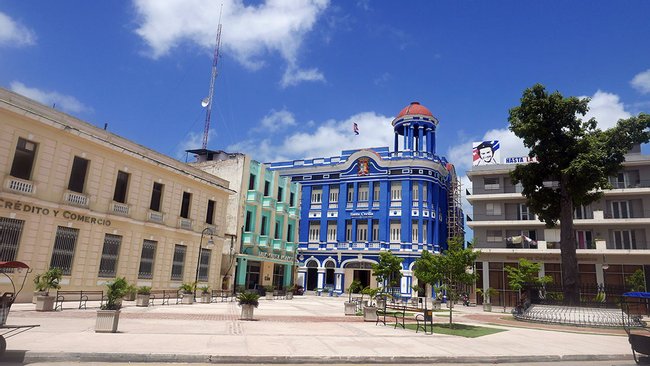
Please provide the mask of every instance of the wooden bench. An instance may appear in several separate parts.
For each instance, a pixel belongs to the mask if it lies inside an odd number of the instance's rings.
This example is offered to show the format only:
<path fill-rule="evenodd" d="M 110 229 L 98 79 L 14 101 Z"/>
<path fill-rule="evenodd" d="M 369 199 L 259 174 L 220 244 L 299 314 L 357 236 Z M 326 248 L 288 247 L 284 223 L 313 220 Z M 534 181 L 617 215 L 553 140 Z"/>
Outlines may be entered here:
<path fill-rule="evenodd" d="M 100 306 L 103 305 L 105 298 L 103 291 L 93 290 L 88 291 L 84 290 L 58 290 L 56 295 L 55 306 L 55 310 L 63 310 L 63 303 L 65 302 L 74 301 L 79 303 L 78 309 L 87 309 L 87 300 L 100 301 Z"/>
<path fill-rule="evenodd" d="M 216 302 L 217 299 L 220 299 L 222 303 L 223 302 L 234 301 L 234 297 L 232 293 L 230 291 L 222 290 L 212 290 L 211 293 L 211 302 Z"/>
<path fill-rule="evenodd" d="M 170 305 L 170 299 L 172 298 L 176 299 L 175 305 L 181 302 L 182 296 L 181 291 L 177 289 L 170 289 L 166 290 L 151 290 L 150 295 L 150 305 L 153 306 L 155 305 L 155 300 L 162 299 L 161 305 Z"/>

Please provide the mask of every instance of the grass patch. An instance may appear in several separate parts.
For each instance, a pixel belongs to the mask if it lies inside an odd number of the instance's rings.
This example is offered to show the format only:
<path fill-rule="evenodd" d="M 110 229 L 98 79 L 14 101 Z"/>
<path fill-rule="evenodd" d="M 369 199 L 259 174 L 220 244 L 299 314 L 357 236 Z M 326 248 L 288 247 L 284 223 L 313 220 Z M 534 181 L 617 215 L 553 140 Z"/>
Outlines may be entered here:
<path fill-rule="evenodd" d="M 507 331 L 503 329 L 500 329 L 476 326 L 455 323 L 451 329 L 449 324 L 433 324 L 433 333 L 451 335 L 464 337 L 469 338 L 475 338 L 483 336 L 497 333 Z M 416 324 L 406 324 L 407 329 L 415 331 L 417 326 Z M 426 326 L 428 331 L 431 329 L 430 326 Z"/>

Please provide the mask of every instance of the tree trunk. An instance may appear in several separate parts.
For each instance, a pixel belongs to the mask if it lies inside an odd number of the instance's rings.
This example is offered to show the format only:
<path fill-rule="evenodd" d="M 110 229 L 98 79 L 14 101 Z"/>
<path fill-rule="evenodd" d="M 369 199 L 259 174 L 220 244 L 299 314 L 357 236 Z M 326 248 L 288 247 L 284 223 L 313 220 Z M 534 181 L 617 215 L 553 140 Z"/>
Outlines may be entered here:
<path fill-rule="evenodd" d="M 561 250 L 561 255 L 564 304 L 566 305 L 575 306 L 579 305 L 579 282 L 575 238 L 573 227 L 573 203 L 568 191 L 566 189 L 567 181 L 566 177 L 562 177 L 561 186 L 561 207 L 560 218 L 561 240 L 560 244 Z"/>

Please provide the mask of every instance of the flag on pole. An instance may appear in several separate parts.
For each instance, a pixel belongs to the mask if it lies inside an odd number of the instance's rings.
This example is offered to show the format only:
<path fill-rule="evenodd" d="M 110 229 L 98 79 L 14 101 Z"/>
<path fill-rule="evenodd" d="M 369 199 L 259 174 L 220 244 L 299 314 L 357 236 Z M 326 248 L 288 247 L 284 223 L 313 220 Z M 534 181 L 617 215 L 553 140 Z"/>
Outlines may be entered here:
<path fill-rule="evenodd" d="M 355 135 L 359 135 L 359 129 L 357 123 L 353 123 L 353 130 L 355 134 Z"/>

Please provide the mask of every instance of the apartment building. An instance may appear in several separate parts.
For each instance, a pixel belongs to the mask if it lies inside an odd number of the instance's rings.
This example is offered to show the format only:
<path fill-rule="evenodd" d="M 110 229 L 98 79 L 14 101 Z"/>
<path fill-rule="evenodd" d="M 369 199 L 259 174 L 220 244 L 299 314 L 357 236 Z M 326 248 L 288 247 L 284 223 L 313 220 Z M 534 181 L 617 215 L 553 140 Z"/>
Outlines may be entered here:
<path fill-rule="evenodd" d="M 249 155 L 200 149 L 188 151 L 197 157 L 197 162 L 192 165 L 211 174 L 224 178 L 231 182 L 231 187 L 240 193 L 231 196 L 228 203 L 226 225 L 232 241 L 228 253 L 224 250 L 224 267 L 234 269 L 234 284 L 237 288 L 254 289 L 263 286 L 272 286 L 278 289 L 289 287 L 294 284 L 296 261 L 300 188 L 299 184 L 270 170 L 267 166 L 252 159 Z M 237 246 L 233 246 L 236 240 Z"/>
<path fill-rule="evenodd" d="M 223 277 L 221 273 L 221 253 L 225 240 L 225 214 L 230 191 L 228 182 L 68 115 L 6 90 L 0 88 L 0 174 L 2 181 L 0 192 L 0 261 L 18 260 L 26 262 L 32 269 L 19 302 L 31 298 L 32 276 L 55 266 L 63 271 L 62 289 L 100 290 L 107 281 L 117 277 L 126 277 L 130 283 L 162 289 L 177 288 L 184 282 L 193 282 L 197 276 L 200 284 L 220 288 Z M 0 289 L 7 292 L 8 280 L 0 280 Z"/>
<path fill-rule="evenodd" d="M 574 225 L 578 263 L 581 284 L 588 285 L 624 286 L 626 277 L 640 268 L 645 272 L 646 284 L 650 282 L 650 156 L 641 154 L 638 145 L 628 154 L 621 170 L 609 179 L 613 188 L 604 192 L 602 199 L 587 206 L 576 207 L 574 213 Z M 515 164 L 500 164 L 488 166 L 474 166 L 467 174 L 472 183 L 472 194 L 466 197 L 473 208 L 472 221 L 468 221 L 468 226 L 473 229 L 476 246 L 482 252 L 476 267 L 479 275 L 478 287 L 499 289 L 500 294 L 497 299 L 492 299 L 492 304 L 513 306 L 517 295 L 507 287 L 507 277 L 503 270 L 504 266 L 516 264 L 519 258 L 525 258 L 532 261 L 542 263 L 541 275 L 550 275 L 556 284 L 562 284 L 559 242 L 560 238 L 559 227 L 548 229 L 526 206 L 520 185 L 513 185 L 508 172 L 514 169 Z"/>

